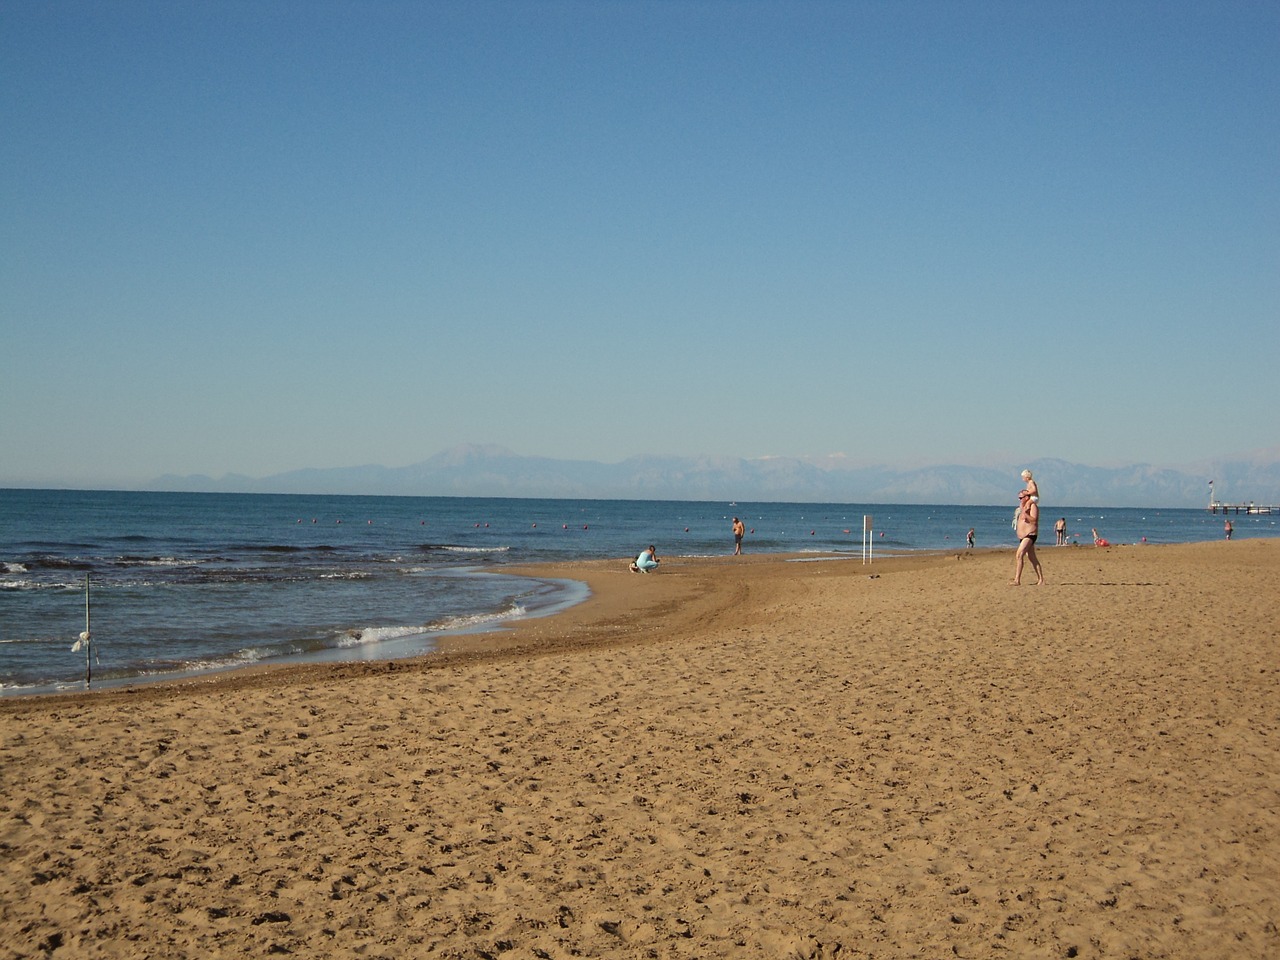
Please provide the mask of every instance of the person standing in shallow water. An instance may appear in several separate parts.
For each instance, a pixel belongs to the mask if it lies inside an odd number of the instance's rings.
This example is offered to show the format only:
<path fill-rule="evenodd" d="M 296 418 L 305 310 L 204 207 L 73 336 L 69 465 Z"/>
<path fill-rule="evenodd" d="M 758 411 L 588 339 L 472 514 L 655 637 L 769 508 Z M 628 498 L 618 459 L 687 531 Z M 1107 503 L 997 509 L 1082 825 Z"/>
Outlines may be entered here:
<path fill-rule="evenodd" d="M 1010 585 L 1020 585 L 1024 561 L 1029 560 L 1037 575 L 1037 585 L 1042 585 L 1044 581 L 1043 572 L 1035 550 L 1035 544 L 1038 534 L 1039 509 L 1037 499 L 1025 489 L 1019 493 L 1020 505 L 1016 535 L 1020 541 L 1015 556 L 1015 575 Z"/>
<path fill-rule="evenodd" d="M 742 542 L 745 532 L 745 528 L 743 523 L 738 517 L 734 517 L 732 521 L 732 530 L 735 544 L 734 555 L 741 555 L 742 551 Z"/>

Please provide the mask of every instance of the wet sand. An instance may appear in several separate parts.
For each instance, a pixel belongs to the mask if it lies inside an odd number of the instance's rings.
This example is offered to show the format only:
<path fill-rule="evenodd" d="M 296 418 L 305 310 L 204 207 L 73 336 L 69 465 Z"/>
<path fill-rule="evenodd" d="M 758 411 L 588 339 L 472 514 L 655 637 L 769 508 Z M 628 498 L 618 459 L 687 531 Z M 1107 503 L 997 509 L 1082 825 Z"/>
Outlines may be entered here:
<path fill-rule="evenodd" d="M 966 957 L 1265 958 L 1280 952 L 1280 540 L 1186 546 L 1041 549 L 1048 584 L 1011 587 L 1012 549 L 875 561 L 788 562 L 775 556 L 665 561 L 659 575 L 629 575 L 625 562 L 562 565 L 539 572 L 586 580 L 595 594 L 586 605 L 497 634 L 450 639 L 440 653 L 415 661 L 266 670 L 171 686 L 0 701 L 0 957 L 205 957 L 287 954 L 311 957 Z"/>

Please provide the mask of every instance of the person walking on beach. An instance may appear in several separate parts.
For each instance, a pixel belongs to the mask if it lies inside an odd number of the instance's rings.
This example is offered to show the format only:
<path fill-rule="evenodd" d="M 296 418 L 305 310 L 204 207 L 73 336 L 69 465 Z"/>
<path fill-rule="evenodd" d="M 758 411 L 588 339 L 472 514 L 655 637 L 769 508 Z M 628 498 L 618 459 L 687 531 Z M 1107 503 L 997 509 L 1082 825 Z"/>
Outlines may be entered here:
<path fill-rule="evenodd" d="M 1232 539 L 1233 529 L 1233 524 L 1229 519 L 1224 522 L 1224 529 L 1225 539 L 1229 541 Z"/>
<path fill-rule="evenodd" d="M 1067 528 L 1065 518 L 1061 518 L 1055 523 L 1056 541 L 1057 545 L 1064 545 L 1067 540 Z"/>
<path fill-rule="evenodd" d="M 1021 585 L 1021 577 L 1025 560 L 1029 560 L 1037 576 L 1037 586 L 1045 583 L 1042 569 L 1035 551 L 1035 544 L 1038 534 L 1039 509 L 1036 497 L 1032 496 L 1029 491 L 1025 489 L 1019 493 L 1020 509 L 1016 534 L 1019 539 L 1019 544 L 1015 556 L 1015 575 L 1010 585 Z"/>
<path fill-rule="evenodd" d="M 968 548 L 971 549 L 974 547 L 975 539 L 975 529 L 971 527 L 968 531 L 966 539 Z"/>
<path fill-rule="evenodd" d="M 745 532 L 745 528 L 743 523 L 738 517 L 734 517 L 732 521 L 732 530 L 735 544 L 734 555 L 741 555 L 742 551 L 742 542 Z"/>

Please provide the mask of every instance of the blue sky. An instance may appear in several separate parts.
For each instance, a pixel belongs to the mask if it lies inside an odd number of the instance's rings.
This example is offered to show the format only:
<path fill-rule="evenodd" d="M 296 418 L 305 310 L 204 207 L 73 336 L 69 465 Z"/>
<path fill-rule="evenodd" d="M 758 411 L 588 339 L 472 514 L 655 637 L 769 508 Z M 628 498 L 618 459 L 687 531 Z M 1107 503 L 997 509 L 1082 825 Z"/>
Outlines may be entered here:
<path fill-rule="evenodd" d="M 614 462 L 635 454 L 824 456 L 898 465 L 1059 458 L 1092 464 L 1181 463 L 1274 444 L 1280 293 L 1280 5 L 1274 3 L 656 2 L 82 2 L 0 0 L 0 485 L 118 485 L 172 473 L 265 475 L 294 468 L 413 463 L 458 443 L 499 443 L 523 454 Z"/>

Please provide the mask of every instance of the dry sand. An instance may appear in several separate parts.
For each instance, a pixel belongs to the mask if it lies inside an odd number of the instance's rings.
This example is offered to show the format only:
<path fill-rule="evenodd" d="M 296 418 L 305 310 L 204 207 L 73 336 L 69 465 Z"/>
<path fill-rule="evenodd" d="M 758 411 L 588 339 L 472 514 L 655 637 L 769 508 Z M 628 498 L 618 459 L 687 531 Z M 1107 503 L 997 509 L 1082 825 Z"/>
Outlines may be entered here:
<path fill-rule="evenodd" d="M 1280 540 L 1187 546 L 1042 549 L 1048 585 L 1008 587 L 1013 550 L 884 560 L 795 563 L 767 557 L 664 562 L 660 575 L 628 575 L 624 562 L 556 568 L 591 583 L 595 598 L 569 612 L 498 635 L 452 640 L 447 652 L 415 662 L 271 671 L 204 683 L 0 703 L 0 957 L 315 957 L 959 957 L 1256 958 L 1280 956 Z"/>

